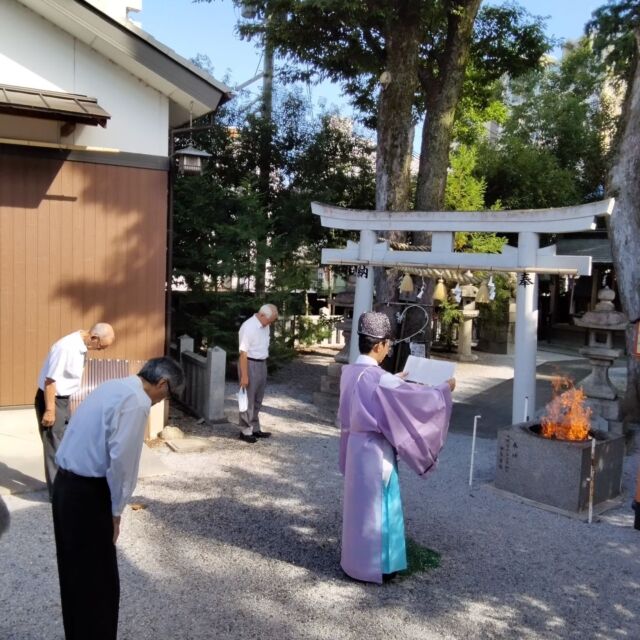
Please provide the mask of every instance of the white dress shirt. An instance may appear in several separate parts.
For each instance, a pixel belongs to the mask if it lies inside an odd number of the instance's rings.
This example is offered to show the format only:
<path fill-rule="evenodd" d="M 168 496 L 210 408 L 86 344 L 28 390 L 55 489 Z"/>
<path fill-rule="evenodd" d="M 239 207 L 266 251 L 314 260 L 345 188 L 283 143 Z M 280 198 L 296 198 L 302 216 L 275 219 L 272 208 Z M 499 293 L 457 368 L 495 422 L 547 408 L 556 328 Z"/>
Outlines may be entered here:
<path fill-rule="evenodd" d="M 79 330 L 58 340 L 51 348 L 40 371 L 38 382 L 39 388 L 44 391 L 46 378 L 50 378 L 56 382 L 56 395 L 63 396 L 69 396 L 79 389 L 83 373 L 87 349 Z"/>
<path fill-rule="evenodd" d="M 267 359 L 269 355 L 270 333 L 270 325 L 263 326 L 255 314 L 242 323 L 239 332 L 239 352 L 246 352 L 249 358 L 261 360 Z"/>
<path fill-rule="evenodd" d="M 133 493 L 137 480 L 139 464 L 145 429 L 151 406 L 151 400 L 144 390 L 140 378 L 135 375 L 125 378 L 108 381 L 97 387 L 80 405 L 69 422 L 56 456 L 56 462 L 59 467 L 85 477 L 106 477 L 110 489 L 113 515 L 119 516 Z"/>

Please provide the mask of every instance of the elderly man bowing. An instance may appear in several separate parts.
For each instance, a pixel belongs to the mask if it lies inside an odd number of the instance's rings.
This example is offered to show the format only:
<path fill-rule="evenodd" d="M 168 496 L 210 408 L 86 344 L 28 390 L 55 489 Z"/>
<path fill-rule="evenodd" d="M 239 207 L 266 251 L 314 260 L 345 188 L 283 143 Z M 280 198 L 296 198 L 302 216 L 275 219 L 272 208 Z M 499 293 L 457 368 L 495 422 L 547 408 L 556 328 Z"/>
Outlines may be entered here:
<path fill-rule="evenodd" d="M 78 408 L 72 417 L 56 457 L 59 468 L 54 484 L 53 501 L 53 516 L 64 626 L 66 640 L 115 640 L 117 632 L 120 587 L 115 544 L 119 534 L 121 514 L 135 488 L 145 429 L 151 406 L 174 394 L 180 394 L 184 386 L 184 373 L 178 364 L 166 356 L 148 360 L 137 375 L 108 381 L 97 387 Z"/>
<path fill-rule="evenodd" d="M 87 350 L 103 350 L 112 345 L 115 339 L 115 334 L 111 325 L 101 322 L 96 324 L 89 330 L 78 330 L 58 340 L 51 348 L 44 362 L 39 375 L 37 391 L 34 402 L 40 435 L 43 445 L 44 455 L 45 477 L 50 499 L 52 499 L 53 485 L 57 469 L 55 455 L 64 434 L 69 417 L 69 397 L 79 389 L 84 369 Z"/>
<path fill-rule="evenodd" d="M 240 387 L 246 390 L 248 402 L 247 410 L 239 414 L 241 432 L 239 437 L 243 441 L 249 443 L 256 443 L 258 438 L 266 438 L 270 436 L 269 432 L 262 431 L 259 419 L 259 413 L 262 405 L 267 379 L 267 360 L 269 356 L 270 334 L 270 325 L 278 319 L 278 311 L 276 306 L 272 304 L 265 304 L 252 316 L 241 325 L 239 332 L 239 355 L 238 368 Z"/>

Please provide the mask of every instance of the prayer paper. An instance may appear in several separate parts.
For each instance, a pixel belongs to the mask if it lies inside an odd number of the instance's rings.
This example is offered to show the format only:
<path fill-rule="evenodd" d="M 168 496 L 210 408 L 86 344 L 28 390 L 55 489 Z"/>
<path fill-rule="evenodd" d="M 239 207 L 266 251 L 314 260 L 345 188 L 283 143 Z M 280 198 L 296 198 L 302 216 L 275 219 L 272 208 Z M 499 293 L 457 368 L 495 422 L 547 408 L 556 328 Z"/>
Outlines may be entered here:
<path fill-rule="evenodd" d="M 404 370 L 408 374 L 405 380 L 411 382 L 415 382 L 431 386 L 436 386 L 455 376 L 455 363 L 449 361 L 445 361 L 430 359 L 409 355 L 405 365 Z"/>

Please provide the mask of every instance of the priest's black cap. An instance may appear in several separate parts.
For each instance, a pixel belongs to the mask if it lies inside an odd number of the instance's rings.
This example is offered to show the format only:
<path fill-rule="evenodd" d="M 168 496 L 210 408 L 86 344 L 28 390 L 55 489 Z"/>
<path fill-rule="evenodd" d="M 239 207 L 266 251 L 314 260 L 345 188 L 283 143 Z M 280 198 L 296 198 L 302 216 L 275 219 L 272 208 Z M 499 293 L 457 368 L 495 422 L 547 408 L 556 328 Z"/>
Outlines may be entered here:
<path fill-rule="evenodd" d="M 365 312 L 359 317 L 357 334 L 382 340 L 392 338 L 392 331 L 389 319 L 385 314 L 377 312 Z"/>

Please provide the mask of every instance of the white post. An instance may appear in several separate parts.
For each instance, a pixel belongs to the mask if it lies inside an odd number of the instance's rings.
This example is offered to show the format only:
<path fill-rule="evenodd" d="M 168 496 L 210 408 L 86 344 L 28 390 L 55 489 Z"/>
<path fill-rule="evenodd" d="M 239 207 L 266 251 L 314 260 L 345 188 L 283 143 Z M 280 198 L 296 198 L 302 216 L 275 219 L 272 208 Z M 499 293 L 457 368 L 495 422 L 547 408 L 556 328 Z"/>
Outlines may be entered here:
<path fill-rule="evenodd" d="M 474 457 L 477 432 L 477 425 L 478 421 L 481 417 L 481 415 L 475 415 L 474 418 L 473 429 L 472 444 L 470 465 L 469 478 L 469 488 L 472 489 L 473 477 Z"/>
<path fill-rule="evenodd" d="M 354 299 L 352 329 L 350 340 L 349 363 L 353 363 L 357 358 L 359 354 L 357 329 L 359 316 L 363 313 L 371 310 L 373 300 L 374 278 L 373 267 L 366 266 L 357 271 L 356 284 Z M 376 242 L 376 232 L 371 230 L 366 229 L 360 231 L 359 253 L 358 257 L 362 260 L 367 260 L 371 259 L 374 246 Z M 360 268 L 356 265 L 357 270 Z"/>
<path fill-rule="evenodd" d="M 536 400 L 536 366 L 538 314 L 537 303 L 537 277 L 534 273 L 518 272 L 517 279 L 515 345 L 515 363 L 512 408 L 512 420 L 514 424 L 521 422 L 525 410 L 524 403 L 528 396 L 528 411 L 535 414 Z M 524 267 L 536 265 L 537 252 L 539 247 L 539 234 L 532 232 L 520 232 L 518 243 L 518 263 Z"/>

